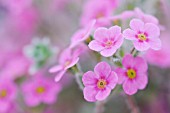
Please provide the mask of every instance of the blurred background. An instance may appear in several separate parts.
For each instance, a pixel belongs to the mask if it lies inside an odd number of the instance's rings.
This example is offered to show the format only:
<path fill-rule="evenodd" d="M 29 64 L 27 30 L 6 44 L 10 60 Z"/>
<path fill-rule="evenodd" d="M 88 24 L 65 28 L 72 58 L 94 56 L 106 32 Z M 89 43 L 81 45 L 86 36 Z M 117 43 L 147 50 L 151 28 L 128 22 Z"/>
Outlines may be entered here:
<path fill-rule="evenodd" d="M 49 68 L 57 63 L 59 54 L 64 48 L 68 47 L 72 36 L 79 28 L 83 27 L 81 22 L 82 16 L 84 16 L 86 3 L 93 0 L 0 0 L 0 66 L 0 85 L 3 84 L 4 80 L 8 80 L 13 81 L 16 85 L 17 92 L 16 97 L 5 110 L 0 108 L 0 113 L 93 113 L 95 108 L 95 103 L 90 103 L 84 100 L 82 91 L 79 88 L 72 74 L 68 72 L 59 84 L 62 87 L 60 91 L 56 96 L 56 101 L 52 104 L 46 104 L 42 103 L 36 106 L 32 107 L 26 104 L 24 100 L 26 94 L 22 90 L 23 84 L 27 81 L 32 81 L 37 72 L 53 81 L 54 76 L 48 72 Z M 113 3 L 112 16 L 119 14 L 127 10 L 132 10 L 137 7 L 147 14 L 150 14 L 158 18 L 162 31 L 161 30 L 162 49 L 159 51 L 155 51 L 149 50 L 144 56 L 148 62 L 149 68 L 148 72 L 149 78 L 149 83 L 146 89 L 138 92 L 134 97 L 141 113 L 170 113 L 170 12 L 169 14 L 170 6 L 170 0 L 111 0 L 111 3 Z M 105 106 L 105 113 L 131 113 L 131 112 L 122 93 L 117 93 L 109 99 Z M 88 70 L 93 70 L 93 68 L 97 62 L 92 60 L 94 56 L 92 53 L 87 50 L 81 57 L 80 63 L 85 73 Z M 0 101 L 0 105 L 5 108 L 7 105 Z"/>

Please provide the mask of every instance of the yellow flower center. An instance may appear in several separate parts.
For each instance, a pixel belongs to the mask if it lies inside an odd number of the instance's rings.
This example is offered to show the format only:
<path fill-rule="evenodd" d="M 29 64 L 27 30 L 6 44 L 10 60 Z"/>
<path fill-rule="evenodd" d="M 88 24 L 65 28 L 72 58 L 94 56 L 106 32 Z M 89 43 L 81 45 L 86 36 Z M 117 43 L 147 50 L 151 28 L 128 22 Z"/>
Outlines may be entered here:
<path fill-rule="evenodd" d="M 131 79 L 135 78 L 136 76 L 136 71 L 134 69 L 131 69 L 127 70 L 127 76 Z"/>
<path fill-rule="evenodd" d="M 104 14 L 100 12 L 100 14 L 99 12 L 96 16 L 97 19 L 104 17 Z"/>
<path fill-rule="evenodd" d="M 107 84 L 106 80 L 102 79 L 100 79 L 97 83 L 98 88 L 100 89 L 104 89 Z"/>
<path fill-rule="evenodd" d="M 5 90 L 1 90 L 0 93 L 0 97 L 3 98 L 7 96 L 7 91 Z"/>
<path fill-rule="evenodd" d="M 41 86 L 37 88 L 36 91 L 37 93 L 41 94 L 45 92 L 45 88 Z"/>
<path fill-rule="evenodd" d="M 147 38 L 145 34 L 138 34 L 138 39 L 142 41 L 148 40 L 147 39 Z"/>
<path fill-rule="evenodd" d="M 111 47 L 113 45 L 112 41 L 107 41 L 106 43 L 106 47 Z"/>
<path fill-rule="evenodd" d="M 64 67 L 68 67 L 66 66 L 70 65 L 71 62 L 70 61 L 66 61 L 64 65 Z"/>

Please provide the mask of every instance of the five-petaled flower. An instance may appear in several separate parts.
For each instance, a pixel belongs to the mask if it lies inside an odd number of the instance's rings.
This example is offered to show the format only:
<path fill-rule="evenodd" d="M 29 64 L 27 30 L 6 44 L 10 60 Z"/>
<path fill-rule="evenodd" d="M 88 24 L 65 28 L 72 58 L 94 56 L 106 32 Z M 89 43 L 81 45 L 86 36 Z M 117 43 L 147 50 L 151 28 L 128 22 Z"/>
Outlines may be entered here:
<path fill-rule="evenodd" d="M 94 72 L 90 71 L 86 72 L 83 76 L 82 80 L 85 87 L 83 91 L 84 95 L 84 97 L 87 101 L 91 102 L 100 101 L 106 99 L 111 92 L 111 90 L 115 88 L 116 84 L 117 84 L 118 78 L 115 72 L 111 70 L 111 69 L 110 65 L 105 62 L 101 62 L 97 64 L 94 69 Z"/>
<path fill-rule="evenodd" d="M 131 29 L 127 28 L 129 29 L 124 30 L 123 35 L 126 39 L 131 40 L 133 40 L 134 46 L 137 50 L 142 51 L 148 50 L 150 48 L 156 50 L 162 49 L 161 48 L 161 40 L 159 38 L 160 34 L 160 30 L 158 26 L 152 23 L 145 23 L 142 21 L 138 19 L 134 19 L 130 21 L 130 25 Z"/>
<path fill-rule="evenodd" d="M 109 29 L 101 27 L 96 30 L 94 35 L 94 39 L 96 40 L 91 41 L 89 44 L 89 48 L 95 51 L 101 52 L 100 53 L 101 55 L 105 57 L 109 57 L 113 55 L 116 51 L 119 47 L 120 48 L 123 42 L 123 38 L 121 32 L 121 28 L 118 26 L 114 26 L 110 28 Z"/>
<path fill-rule="evenodd" d="M 123 84 L 123 90 L 124 90 L 126 94 L 131 95 L 135 94 L 139 88 L 141 90 L 145 88 L 148 82 L 147 71 L 148 67 L 146 62 L 143 58 L 139 57 L 134 57 L 131 55 L 126 55 L 123 59 L 122 63 L 124 67 L 125 68 L 118 68 L 115 70 L 118 76 L 118 82 L 119 84 Z"/>
<path fill-rule="evenodd" d="M 31 106 L 36 106 L 40 104 L 41 103 L 49 104 L 53 104 L 56 101 L 58 93 L 60 92 L 61 88 L 61 86 L 48 78 L 42 77 L 44 76 L 37 76 L 33 78 L 35 79 L 28 81 L 27 81 L 23 84 L 22 88 L 24 96 L 25 101 L 27 105 L 33 107 Z"/>
<path fill-rule="evenodd" d="M 0 107 L 1 105 L 0 110 L 1 113 L 5 113 L 9 111 L 11 107 L 13 102 L 15 102 L 15 100 L 17 96 L 16 93 L 17 95 L 17 88 L 14 82 L 10 80 L 3 79 L 3 81 L 1 78 L 0 85 Z"/>
<path fill-rule="evenodd" d="M 73 51 L 71 49 L 67 49 L 65 50 L 61 53 L 61 54 L 59 58 L 59 65 L 52 67 L 49 71 L 50 73 L 54 73 L 58 72 L 58 73 L 55 78 L 55 81 L 58 82 L 66 72 L 69 68 L 73 67 L 79 60 L 79 52 L 75 51 L 77 50 Z"/>

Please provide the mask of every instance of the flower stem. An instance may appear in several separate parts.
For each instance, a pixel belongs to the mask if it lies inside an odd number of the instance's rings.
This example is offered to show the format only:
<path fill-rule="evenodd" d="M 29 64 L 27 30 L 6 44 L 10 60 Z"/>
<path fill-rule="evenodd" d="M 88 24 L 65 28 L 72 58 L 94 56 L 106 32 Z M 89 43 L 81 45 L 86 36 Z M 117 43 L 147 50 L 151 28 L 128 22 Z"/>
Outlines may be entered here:
<path fill-rule="evenodd" d="M 131 96 L 126 95 L 126 102 L 128 106 L 131 111 L 131 113 L 140 113 L 139 109 L 134 98 Z"/>
<path fill-rule="evenodd" d="M 96 102 L 95 113 L 104 113 L 105 106 L 105 102 L 103 101 L 98 101 L 100 102 Z"/>
<path fill-rule="evenodd" d="M 75 79 L 80 89 L 83 90 L 84 87 L 81 80 L 81 77 L 83 74 L 81 67 L 79 64 L 76 64 L 77 72 L 75 74 Z"/>
<path fill-rule="evenodd" d="M 134 48 L 133 48 L 130 53 L 131 54 L 135 57 L 138 55 L 139 51 L 138 51 Z"/>

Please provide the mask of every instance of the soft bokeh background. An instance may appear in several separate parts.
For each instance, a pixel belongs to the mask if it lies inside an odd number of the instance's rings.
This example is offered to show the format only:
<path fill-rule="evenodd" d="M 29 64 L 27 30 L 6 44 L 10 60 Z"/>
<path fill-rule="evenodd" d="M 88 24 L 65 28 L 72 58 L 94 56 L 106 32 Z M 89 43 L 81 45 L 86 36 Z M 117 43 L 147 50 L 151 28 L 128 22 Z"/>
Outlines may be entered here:
<path fill-rule="evenodd" d="M 89 0 L 0 0 L 0 54 L 0 79 L 9 78 L 15 80 L 17 85 L 19 94 L 17 95 L 17 99 L 14 103 L 18 106 L 12 111 L 8 111 L 7 113 L 93 113 L 94 111 L 95 103 L 91 103 L 87 102 L 83 99 L 83 94 L 76 83 L 74 79 L 74 75 L 69 73 L 61 80 L 62 89 L 57 98 L 55 104 L 50 104 L 48 105 L 42 104 L 36 107 L 28 107 L 25 103 L 23 99 L 24 95 L 21 90 L 22 84 L 25 80 L 30 78 L 34 74 L 29 74 L 36 71 L 40 71 L 46 76 L 53 79 L 53 75 L 52 75 L 47 71 L 51 66 L 57 63 L 58 55 L 61 51 L 69 45 L 71 37 L 75 31 L 81 27 L 80 23 L 80 19 L 83 12 L 83 8 L 85 4 Z M 166 45 L 165 50 L 155 53 L 151 52 L 146 58 L 148 59 L 149 67 L 149 83 L 146 89 L 138 92 L 135 96 L 136 102 L 140 109 L 142 113 L 170 113 L 170 49 L 170 15 L 169 11 L 170 7 L 170 0 L 118 0 L 117 6 L 114 10 L 113 16 L 127 10 L 131 10 L 136 7 L 140 8 L 146 13 L 151 14 L 157 17 L 164 29 L 161 33 L 161 37 L 165 37 L 166 40 L 163 40 L 163 46 Z M 37 37 L 41 39 L 45 37 L 50 40 L 50 44 L 47 46 L 53 48 L 53 58 L 44 66 L 40 68 L 36 66 L 30 69 L 34 63 L 30 60 L 29 55 L 25 55 L 26 47 L 31 44 Z M 126 100 L 123 95 L 118 93 L 111 97 L 105 106 L 105 113 L 130 113 Z M 92 70 L 96 62 L 92 60 L 94 56 L 91 56 L 91 52 L 83 55 L 81 59 L 80 64 L 82 64 L 83 71 Z"/>

